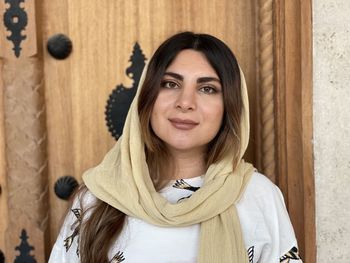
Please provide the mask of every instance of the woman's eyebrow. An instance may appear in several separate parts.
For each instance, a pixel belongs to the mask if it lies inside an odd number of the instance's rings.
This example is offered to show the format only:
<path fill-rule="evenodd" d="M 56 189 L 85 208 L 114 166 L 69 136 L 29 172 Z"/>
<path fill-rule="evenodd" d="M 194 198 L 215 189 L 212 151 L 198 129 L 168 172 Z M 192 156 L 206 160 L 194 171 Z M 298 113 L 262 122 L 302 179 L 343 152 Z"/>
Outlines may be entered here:
<path fill-rule="evenodd" d="M 172 72 L 165 72 L 164 75 L 168 75 L 177 79 L 181 81 L 183 81 L 184 77 L 182 75 Z"/>
<path fill-rule="evenodd" d="M 221 82 L 218 78 L 214 77 L 201 77 L 197 79 L 197 83 L 204 83 L 214 81 L 219 83 L 220 85 L 221 83 Z M 181 81 L 185 80 L 183 79 L 185 78 L 181 75 L 177 73 L 171 72 L 165 72 L 164 75 L 167 75 L 175 78 Z"/>
<path fill-rule="evenodd" d="M 202 77 L 197 79 L 197 83 L 203 83 L 210 82 L 214 81 L 219 83 L 220 85 L 221 83 L 221 82 L 218 78 L 212 77 Z"/>

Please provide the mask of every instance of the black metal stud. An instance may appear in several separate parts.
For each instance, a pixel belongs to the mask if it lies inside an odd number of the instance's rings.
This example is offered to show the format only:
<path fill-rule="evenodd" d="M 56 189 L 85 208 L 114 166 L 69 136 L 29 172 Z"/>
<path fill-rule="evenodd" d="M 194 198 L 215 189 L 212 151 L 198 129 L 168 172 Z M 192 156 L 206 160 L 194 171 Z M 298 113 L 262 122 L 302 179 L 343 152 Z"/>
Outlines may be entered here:
<path fill-rule="evenodd" d="M 70 176 L 62 176 L 64 177 L 60 177 L 56 182 L 54 186 L 54 190 L 57 197 L 64 200 L 68 200 L 78 185 L 78 183 L 76 179 L 74 177 Z"/>
<path fill-rule="evenodd" d="M 72 42 L 66 35 L 62 34 L 56 34 L 49 38 L 47 44 L 47 49 L 50 54 L 55 58 L 61 60 L 67 58 L 70 54 L 72 50 Z"/>

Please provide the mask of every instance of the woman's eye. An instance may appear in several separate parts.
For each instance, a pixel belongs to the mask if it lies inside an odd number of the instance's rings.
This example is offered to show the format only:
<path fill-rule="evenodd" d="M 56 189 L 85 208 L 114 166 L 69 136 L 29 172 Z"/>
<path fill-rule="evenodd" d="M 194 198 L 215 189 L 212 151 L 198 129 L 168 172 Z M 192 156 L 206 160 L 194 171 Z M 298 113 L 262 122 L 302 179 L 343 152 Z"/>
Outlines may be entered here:
<path fill-rule="evenodd" d="M 178 84 L 172 81 L 164 81 L 161 83 L 161 87 L 170 89 L 177 88 L 178 88 Z"/>
<path fill-rule="evenodd" d="M 200 90 L 201 91 L 204 93 L 209 94 L 217 93 L 217 91 L 214 87 L 208 86 L 203 86 L 205 87 L 201 87 Z"/>

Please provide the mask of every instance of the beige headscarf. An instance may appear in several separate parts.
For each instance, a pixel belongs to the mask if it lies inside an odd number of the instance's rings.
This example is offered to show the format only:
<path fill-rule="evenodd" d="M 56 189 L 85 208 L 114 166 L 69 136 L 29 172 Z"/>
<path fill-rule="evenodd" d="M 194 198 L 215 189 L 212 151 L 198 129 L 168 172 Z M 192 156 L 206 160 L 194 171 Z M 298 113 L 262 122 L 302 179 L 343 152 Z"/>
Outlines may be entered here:
<path fill-rule="evenodd" d="M 186 226 L 201 223 L 200 242 L 200 248 L 198 254 L 198 262 L 206 262 L 210 263 L 221 262 L 232 262 L 239 263 L 248 262 L 247 254 L 235 205 L 244 191 L 246 185 L 254 170 L 253 166 L 241 160 L 234 172 L 232 165 L 232 156 L 227 156 L 221 161 L 209 167 L 204 177 L 203 187 L 193 193 L 191 197 L 179 203 L 171 204 L 156 191 L 151 180 L 145 158 L 144 143 L 141 138 L 139 118 L 137 108 L 137 99 L 144 80 L 146 68 L 141 78 L 136 96 L 131 106 L 126 120 L 122 136 L 115 145 L 106 155 L 101 164 L 87 171 L 83 176 L 84 183 L 95 196 L 129 216 L 136 217 L 155 225 L 169 227 Z M 241 143 L 240 160 L 248 146 L 249 132 L 249 121 L 248 98 L 245 79 L 241 71 L 241 86 L 243 103 L 244 107 L 242 116 L 241 131 L 242 136 Z"/>

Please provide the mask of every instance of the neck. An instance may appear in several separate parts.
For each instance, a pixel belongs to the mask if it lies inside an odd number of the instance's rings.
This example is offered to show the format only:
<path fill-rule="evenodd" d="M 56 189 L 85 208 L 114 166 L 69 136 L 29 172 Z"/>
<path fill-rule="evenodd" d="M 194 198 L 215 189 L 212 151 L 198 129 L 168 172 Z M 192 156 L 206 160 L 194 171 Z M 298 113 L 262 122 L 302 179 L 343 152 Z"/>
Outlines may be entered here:
<path fill-rule="evenodd" d="M 171 151 L 172 161 L 174 162 L 175 166 L 174 172 L 170 178 L 168 179 L 183 179 L 195 177 L 202 175 L 205 173 L 205 167 L 204 152 L 202 151 L 183 152 L 174 150 L 176 151 Z"/>

